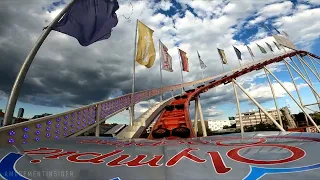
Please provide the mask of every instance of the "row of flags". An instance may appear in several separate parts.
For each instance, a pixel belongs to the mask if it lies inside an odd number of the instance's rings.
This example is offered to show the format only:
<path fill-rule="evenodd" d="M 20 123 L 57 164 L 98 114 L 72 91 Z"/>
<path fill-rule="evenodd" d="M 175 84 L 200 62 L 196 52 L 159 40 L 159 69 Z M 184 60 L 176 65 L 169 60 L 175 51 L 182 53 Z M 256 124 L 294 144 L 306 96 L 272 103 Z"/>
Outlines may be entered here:
<path fill-rule="evenodd" d="M 137 35 L 138 40 L 136 48 L 137 48 L 136 58 L 136 62 L 148 68 L 152 67 L 154 63 L 156 55 L 156 53 L 154 45 L 152 36 L 153 34 L 153 30 L 138 20 L 137 22 L 138 36 Z M 166 71 L 173 72 L 172 62 L 172 58 L 170 54 L 168 52 L 168 48 L 159 39 L 159 48 L 160 60 L 162 65 L 161 69 Z M 187 54 L 186 52 L 178 48 L 178 52 L 181 60 L 182 71 L 189 72 L 189 66 Z M 198 52 L 197 52 L 199 57 L 201 68 L 205 68 L 206 66 L 202 60 L 201 61 L 200 56 Z"/>
<path fill-rule="evenodd" d="M 139 39 L 137 47 L 138 49 L 136 60 L 139 64 L 144 65 L 149 68 L 153 65 L 155 58 L 156 53 L 153 45 L 152 36 L 153 30 L 152 30 L 138 20 L 138 25 Z M 172 63 L 172 58 L 168 52 L 168 48 L 159 40 L 160 60 L 162 65 L 161 69 L 166 71 L 173 72 Z M 186 52 L 178 48 L 179 57 L 181 58 L 182 71 L 189 72 L 188 58 Z M 217 49 L 223 64 L 228 64 L 227 58 L 223 49 Z M 235 52 L 239 60 L 242 60 L 242 54 L 240 50 L 234 46 L 233 47 Z M 198 57 L 200 64 L 200 68 L 203 69 L 207 67 L 202 60 L 198 51 L 197 52 Z M 267 52 L 265 48 L 260 45 L 256 43 L 257 47 L 260 49 L 261 53 L 266 54 Z M 255 57 L 250 47 L 246 45 L 248 51 L 251 57 Z M 269 43 L 265 42 L 270 51 L 274 52 L 273 48 Z M 144 52 L 150 56 L 141 57 L 141 53 L 138 52 Z M 280 45 L 273 41 L 276 47 L 280 50 Z M 277 29 L 275 30 L 280 33 Z M 149 58 L 149 61 L 146 60 Z M 286 34 L 285 32 L 286 36 L 289 36 Z"/>
<path fill-rule="evenodd" d="M 224 50 L 217 48 L 219 54 L 223 64 L 228 64 L 228 62 L 226 56 L 224 52 Z M 238 59 L 241 60 L 242 60 L 241 54 L 242 56 L 242 54 L 240 50 L 234 46 L 233 47 Z M 260 50 L 261 52 L 261 53 L 265 54 L 267 53 L 266 49 L 261 46 L 260 45 L 256 43 L 256 44 Z M 250 47 L 247 44 L 246 46 L 249 53 L 252 58 L 255 57 L 255 56 L 252 51 Z M 272 53 L 273 52 L 275 51 L 273 50 L 271 45 L 269 43 L 265 42 L 268 47 Z M 273 42 L 277 48 L 279 51 L 280 49 L 280 45 L 273 41 Z"/>
<path fill-rule="evenodd" d="M 282 31 L 282 33 L 276 28 L 272 28 L 279 34 L 283 34 L 284 35 L 288 38 L 289 38 L 289 35 L 284 31 Z M 272 32 L 272 30 L 265 24 L 266 29 L 270 32 Z"/>
<path fill-rule="evenodd" d="M 101 40 L 108 39 L 111 35 L 112 30 L 118 23 L 116 12 L 119 8 L 118 0 L 99 1 L 99 3 L 95 0 L 76 0 L 69 8 L 64 15 L 51 29 L 71 36 L 76 38 L 82 46 L 87 46 Z M 153 33 L 154 31 L 137 19 L 137 35 L 138 41 L 136 45 L 136 50 L 135 61 L 148 68 L 153 67 L 156 56 L 156 52 L 153 41 Z M 160 60 L 162 65 L 161 69 L 166 71 L 173 72 L 172 62 L 172 58 L 168 52 L 168 48 L 159 40 Z M 180 60 L 181 58 L 181 66 L 182 71 L 189 72 L 189 67 L 187 53 L 180 49 L 178 49 Z M 218 48 L 218 52 L 221 58 L 223 64 L 229 64 L 224 51 L 224 50 Z M 197 53 L 201 69 L 205 69 L 207 67 L 202 60 L 198 51 Z M 240 50 L 234 46 L 233 47 L 239 60 L 242 60 L 242 54 Z M 266 54 L 267 52 L 263 47 L 258 44 L 256 44 L 262 53 Z M 252 58 L 255 57 L 250 47 L 246 46 Z M 271 45 L 265 42 L 269 49 L 273 52 Z M 276 42 L 273 42 L 279 50 L 281 49 Z M 276 32 L 280 34 L 280 31 L 274 28 Z M 288 37 L 286 32 L 282 31 L 285 36 Z M 270 29 L 266 26 L 269 31 Z"/>

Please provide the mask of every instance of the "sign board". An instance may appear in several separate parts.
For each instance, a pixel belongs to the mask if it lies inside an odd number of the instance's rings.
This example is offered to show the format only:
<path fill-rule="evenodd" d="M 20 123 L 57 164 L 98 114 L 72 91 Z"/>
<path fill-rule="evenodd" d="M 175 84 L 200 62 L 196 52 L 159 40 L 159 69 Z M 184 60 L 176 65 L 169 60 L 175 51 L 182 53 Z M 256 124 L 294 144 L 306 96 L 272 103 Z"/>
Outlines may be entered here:
<path fill-rule="evenodd" d="M 273 35 L 273 36 L 277 42 L 279 44 L 283 46 L 291 49 L 296 50 L 296 47 L 293 43 L 293 42 L 283 36 L 279 35 Z"/>
<path fill-rule="evenodd" d="M 308 127 L 306 128 L 307 132 L 313 133 L 317 133 L 317 131 L 316 127 L 312 126 L 310 127 Z M 318 126 L 319 127 L 320 129 L 320 126 Z"/>

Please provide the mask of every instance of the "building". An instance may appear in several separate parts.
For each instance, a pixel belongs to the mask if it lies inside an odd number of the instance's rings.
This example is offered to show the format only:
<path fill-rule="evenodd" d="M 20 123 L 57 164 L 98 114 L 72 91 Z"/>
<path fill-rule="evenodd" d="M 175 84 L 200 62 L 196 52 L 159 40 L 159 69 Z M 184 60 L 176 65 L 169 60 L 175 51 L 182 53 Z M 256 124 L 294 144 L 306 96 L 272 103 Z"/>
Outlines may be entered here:
<path fill-rule="evenodd" d="M 242 120 L 243 124 L 243 126 L 253 126 L 258 124 L 261 122 L 270 124 L 274 123 L 260 110 L 258 111 L 253 111 L 241 113 Z M 267 111 L 275 120 L 279 121 L 279 118 L 276 110 L 269 110 Z M 235 118 L 236 122 L 236 127 L 239 128 L 240 128 L 240 123 L 239 116 L 237 113 Z M 281 111 L 280 112 L 280 116 L 282 117 L 283 115 Z M 283 117 L 282 119 L 284 119 Z"/>
<path fill-rule="evenodd" d="M 24 118 L 19 118 L 13 117 L 13 124 L 23 122 L 29 120 Z M 3 110 L 1 108 L 0 111 L 0 127 L 4 126 L 3 125 L 3 122 L 5 113 L 1 111 Z"/>
<path fill-rule="evenodd" d="M 198 132 L 202 132 L 202 129 L 201 122 L 199 119 L 197 123 L 198 128 Z M 207 130 L 209 128 L 208 123 L 208 121 L 206 120 L 204 120 L 204 123 Z M 193 122 L 192 127 L 194 127 L 194 120 L 192 120 L 192 124 Z"/>
<path fill-rule="evenodd" d="M 211 131 L 215 131 L 222 130 L 224 126 L 230 126 L 236 122 L 233 120 L 208 120 L 208 127 Z"/>
<path fill-rule="evenodd" d="M 43 113 L 45 114 L 37 115 L 34 116 L 30 119 L 35 119 L 43 117 L 52 115 L 53 114 Z"/>

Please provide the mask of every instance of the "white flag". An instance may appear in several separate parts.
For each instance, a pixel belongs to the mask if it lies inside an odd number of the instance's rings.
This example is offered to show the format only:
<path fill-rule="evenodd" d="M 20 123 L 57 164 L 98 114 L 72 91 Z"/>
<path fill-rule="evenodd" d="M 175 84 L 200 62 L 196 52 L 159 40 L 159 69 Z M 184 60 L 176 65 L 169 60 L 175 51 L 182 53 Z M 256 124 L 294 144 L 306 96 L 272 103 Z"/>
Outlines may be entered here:
<path fill-rule="evenodd" d="M 168 51 L 168 49 L 159 39 L 160 47 L 160 60 L 162 63 L 162 69 L 170 72 L 173 72 L 172 65 L 172 58 L 167 51 Z"/>
<path fill-rule="evenodd" d="M 200 63 L 200 65 L 201 69 L 205 69 L 207 67 L 201 59 L 201 58 L 198 51 L 197 52 Z"/>

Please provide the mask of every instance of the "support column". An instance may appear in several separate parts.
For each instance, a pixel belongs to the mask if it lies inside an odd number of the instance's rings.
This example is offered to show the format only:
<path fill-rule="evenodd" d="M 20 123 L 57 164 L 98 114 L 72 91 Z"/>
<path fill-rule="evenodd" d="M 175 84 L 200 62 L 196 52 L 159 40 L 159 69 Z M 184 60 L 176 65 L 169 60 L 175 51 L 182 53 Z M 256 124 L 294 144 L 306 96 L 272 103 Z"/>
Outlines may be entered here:
<path fill-rule="evenodd" d="M 195 111 L 194 126 L 194 130 L 196 134 L 197 137 L 198 127 L 198 98 L 195 98 Z"/>
<path fill-rule="evenodd" d="M 236 87 L 234 82 L 234 78 L 232 82 L 233 86 L 234 92 L 236 100 L 238 112 L 240 124 L 241 135 L 243 139 L 244 131 L 243 125 L 241 112 L 240 108 L 240 105 L 237 92 Z"/>
<path fill-rule="evenodd" d="M 22 86 L 25 80 L 25 78 L 30 67 L 37 53 L 44 41 L 47 37 L 55 25 L 69 9 L 75 2 L 77 0 L 72 0 L 69 4 L 65 6 L 65 7 L 53 20 L 49 25 L 45 28 L 26 58 L 22 65 L 20 70 L 16 78 L 10 93 L 7 104 L 3 121 L 3 126 L 13 124 L 13 116 L 15 108 L 19 95 Z"/>
<path fill-rule="evenodd" d="M 311 89 L 315 94 L 315 96 L 316 94 L 319 98 L 320 96 L 316 91 L 313 86 L 312 86 L 308 80 L 306 80 L 306 78 L 300 73 L 290 64 L 285 60 L 283 60 L 286 64 L 290 66 L 295 72 L 299 74 L 302 79 L 308 84 Z M 270 74 L 271 74 L 269 70 L 267 69 Z"/>
<path fill-rule="evenodd" d="M 316 67 L 313 61 L 313 57 L 312 57 L 308 55 L 308 59 L 309 58 L 311 63 L 315 70 L 318 75 L 319 78 L 320 76 L 320 75 L 317 68 Z M 312 58 L 312 59 L 311 60 L 311 58 Z"/>
<path fill-rule="evenodd" d="M 320 63 L 312 57 L 313 56 L 308 55 L 309 58 L 311 59 L 311 58 L 317 63 L 320 65 Z"/>
<path fill-rule="evenodd" d="M 299 67 L 291 57 L 289 57 L 291 61 L 295 66 L 300 73 L 304 76 L 303 72 L 302 71 Z"/>
<path fill-rule="evenodd" d="M 320 78 L 319 77 L 312 69 L 303 58 L 298 55 L 298 57 L 302 63 L 306 65 L 312 73 L 318 80 L 320 83 Z M 308 77 L 309 81 L 311 82 L 309 75 Z"/>
<path fill-rule="evenodd" d="M 130 119 L 129 126 L 133 126 L 134 116 L 134 106 L 130 106 L 129 109 Z"/>
<path fill-rule="evenodd" d="M 294 101 L 305 114 L 310 120 L 318 131 L 319 133 L 320 131 L 320 130 L 316 123 L 314 121 L 311 117 L 306 111 L 297 101 L 285 87 L 277 77 L 276 79 L 276 76 L 265 67 L 265 68 L 274 78 L 283 88 Z"/>
<path fill-rule="evenodd" d="M 318 80 L 320 83 L 320 79 L 314 72 L 310 67 L 309 65 L 304 62 L 304 60 L 299 56 L 301 55 L 297 55 L 298 58 L 300 62 L 301 63 L 304 70 L 310 83 L 312 87 L 314 87 L 310 77 L 304 65 L 306 65 L 311 71 Z M 318 97 L 315 95 L 315 92 L 313 92 L 314 96 L 315 96 L 316 102 L 320 102 L 319 101 Z M 318 103 L 318 105 L 320 111 L 320 106 Z"/>
<path fill-rule="evenodd" d="M 206 137 L 207 135 L 207 133 L 203 117 L 202 109 L 201 106 L 200 99 L 199 97 L 198 101 L 197 105 L 198 103 L 198 108 L 200 116 L 201 125 L 203 133 L 203 137 Z"/>
<path fill-rule="evenodd" d="M 299 99 L 301 106 L 304 106 L 303 103 L 302 99 L 299 92 L 299 89 L 298 89 L 293 76 L 291 71 L 288 65 L 290 63 L 286 63 L 285 59 L 284 61 L 284 65 L 285 64 L 289 73 L 293 83 Z M 308 127 L 309 123 L 308 118 L 305 116 L 306 122 Z M 301 71 L 300 74 L 302 75 Z"/>
<path fill-rule="evenodd" d="M 280 112 L 278 106 L 276 99 L 275 92 L 274 94 L 274 89 L 268 74 L 264 68 L 264 70 L 265 74 L 268 80 L 269 86 L 270 86 L 273 97 L 273 98 L 275 105 L 276 109 L 279 119 L 279 121 L 282 128 L 283 126 L 283 124 Z"/>
<path fill-rule="evenodd" d="M 276 121 L 261 105 L 252 97 L 250 95 L 246 90 L 233 79 L 232 81 L 248 96 L 259 109 L 261 109 L 261 112 L 262 110 L 267 117 L 268 115 L 268 117 L 281 131 L 285 132 L 285 131 Z"/>
<path fill-rule="evenodd" d="M 96 115 L 96 121 L 97 125 L 95 131 L 95 136 L 98 137 L 99 137 L 100 133 L 100 122 L 101 108 L 102 107 L 101 104 L 98 104 L 96 108 L 97 108 Z"/>

